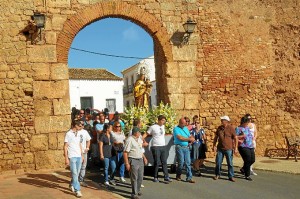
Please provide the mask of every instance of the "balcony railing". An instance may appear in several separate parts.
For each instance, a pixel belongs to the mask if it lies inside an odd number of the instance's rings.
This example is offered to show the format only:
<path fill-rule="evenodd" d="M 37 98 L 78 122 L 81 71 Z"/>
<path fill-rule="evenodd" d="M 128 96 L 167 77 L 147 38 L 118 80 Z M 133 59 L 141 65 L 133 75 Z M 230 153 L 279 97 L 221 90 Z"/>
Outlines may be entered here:
<path fill-rule="evenodd" d="M 124 86 L 123 89 L 123 95 L 132 94 L 133 92 L 133 85 L 129 85 L 128 87 Z"/>

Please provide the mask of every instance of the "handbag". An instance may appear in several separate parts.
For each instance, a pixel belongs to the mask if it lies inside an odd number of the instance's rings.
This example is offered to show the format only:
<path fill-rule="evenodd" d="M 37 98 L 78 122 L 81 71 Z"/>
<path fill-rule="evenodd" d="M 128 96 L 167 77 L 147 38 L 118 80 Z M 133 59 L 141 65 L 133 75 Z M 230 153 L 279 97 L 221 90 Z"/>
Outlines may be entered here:
<path fill-rule="evenodd" d="M 113 145 L 114 150 L 117 152 L 122 152 L 124 149 L 124 145 L 119 144 L 117 145 Z"/>

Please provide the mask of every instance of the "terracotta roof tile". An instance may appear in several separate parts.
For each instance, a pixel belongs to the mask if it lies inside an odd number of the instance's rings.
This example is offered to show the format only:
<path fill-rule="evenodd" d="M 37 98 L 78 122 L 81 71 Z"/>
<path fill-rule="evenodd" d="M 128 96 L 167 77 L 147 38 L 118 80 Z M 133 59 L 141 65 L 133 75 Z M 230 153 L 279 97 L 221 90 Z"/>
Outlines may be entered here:
<path fill-rule="evenodd" d="M 105 69 L 98 69 L 80 68 L 69 68 L 69 79 L 79 79 L 98 80 L 114 80 L 121 81 L 124 80 L 120 77 L 110 72 Z"/>

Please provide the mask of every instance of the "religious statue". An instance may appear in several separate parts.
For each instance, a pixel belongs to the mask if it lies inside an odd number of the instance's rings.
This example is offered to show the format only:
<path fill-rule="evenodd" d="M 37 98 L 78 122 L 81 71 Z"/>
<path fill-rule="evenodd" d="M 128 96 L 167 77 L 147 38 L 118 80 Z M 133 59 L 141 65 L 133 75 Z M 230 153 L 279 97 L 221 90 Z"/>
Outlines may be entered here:
<path fill-rule="evenodd" d="M 139 71 L 139 78 L 135 83 L 134 88 L 135 106 L 144 108 L 148 110 L 149 108 L 149 96 L 151 92 L 152 88 L 152 85 L 149 79 L 146 79 L 146 72 L 145 67 L 141 67 Z"/>

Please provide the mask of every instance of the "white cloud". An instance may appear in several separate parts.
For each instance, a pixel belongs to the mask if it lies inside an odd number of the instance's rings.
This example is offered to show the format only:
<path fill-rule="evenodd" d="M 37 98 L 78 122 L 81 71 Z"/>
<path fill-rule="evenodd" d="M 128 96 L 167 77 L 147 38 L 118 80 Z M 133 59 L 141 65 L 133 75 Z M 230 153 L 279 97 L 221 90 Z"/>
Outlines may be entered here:
<path fill-rule="evenodd" d="M 128 41 L 138 41 L 140 39 L 137 29 L 133 26 L 131 26 L 122 32 L 123 38 L 123 40 Z"/>

